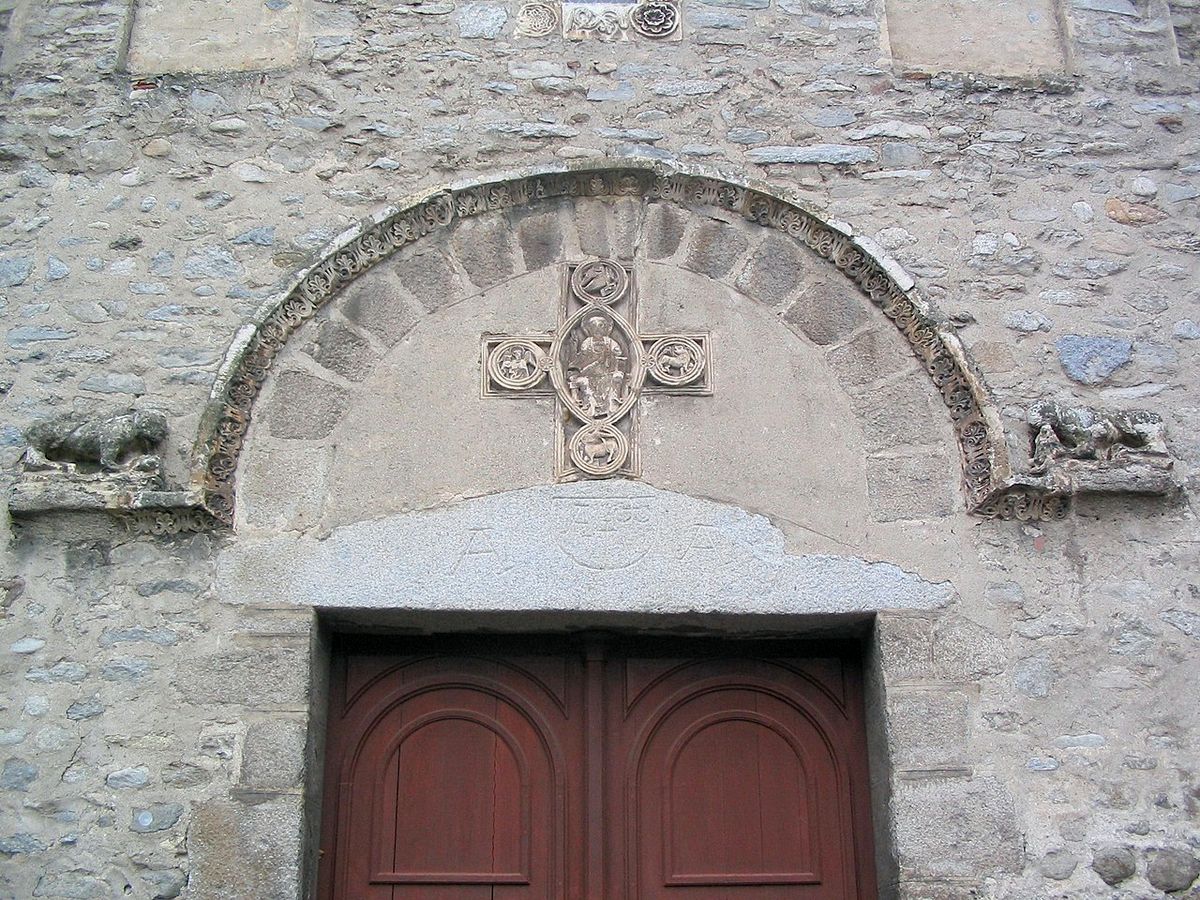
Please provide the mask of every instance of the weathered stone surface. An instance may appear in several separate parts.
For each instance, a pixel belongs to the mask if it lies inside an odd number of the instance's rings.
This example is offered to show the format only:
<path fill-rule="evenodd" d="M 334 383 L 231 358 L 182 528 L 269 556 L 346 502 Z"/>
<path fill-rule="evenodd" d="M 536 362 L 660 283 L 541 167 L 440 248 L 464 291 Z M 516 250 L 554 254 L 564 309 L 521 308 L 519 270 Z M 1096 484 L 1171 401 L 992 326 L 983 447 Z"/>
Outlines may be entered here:
<path fill-rule="evenodd" d="M 803 255 L 805 251 L 787 238 L 775 235 L 769 236 L 757 247 L 745 269 L 737 279 L 737 286 L 752 298 L 772 306 L 777 306 L 798 292 L 805 280 L 809 270 L 809 263 Z"/>
<path fill-rule="evenodd" d="M 922 125 L 894 120 L 870 124 L 858 129 L 848 132 L 847 136 L 850 140 L 859 141 L 882 137 L 906 140 L 922 139 L 927 140 L 931 139 L 932 135 L 928 128 Z"/>
<path fill-rule="evenodd" d="M 1166 213 L 1150 205 L 1142 203 L 1133 203 L 1116 198 L 1112 198 L 1105 202 L 1105 211 L 1109 218 L 1123 225 L 1140 226 L 1157 224 L 1167 218 Z"/>
<path fill-rule="evenodd" d="M 32 256 L 17 256 L 15 257 L 0 257 L 0 287 L 12 287 L 21 285 L 29 278 L 32 273 L 34 262 Z"/>
<path fill-rule="evenodd" d="M 490 3 L 468 3 L 460 7 L 455 15 L 460 37 L 466 39 L 493 39 L 499 36 L 509 16 L 504 6 Z"/>
<path fill-rule="evenodd" d="M 31 833 L 23 832 L 0 837 L 0 853 L 10 857 L 20 854 L 38 853 L 47 850 L 48 846 Z"/>
<path fill-rule="evenodd" d="M 243 470 L 240 482 L 239 508 L 247 523 L 255 526 L 304 527 L 317 521 L 327 491 L 326 480 L 331 455 L 328 448 L 303 446 L 287 448 L 273 447 L 263 452 L 251 451 L 243 456 Z"/>
<path fill-rule="evenodd" d="M 868 320 L 869 315 L 863 298 L 846 284 L 821 279 L 805 286 L 796 301 L 790 305 L 784 315 L 784 321 L 816 344 L 824 346 L 845 340 L 860 326 Z"/>
<path fill-rule="evenodd" d="M 301 706 L 306 702 L 309 678 L 307 654 L 300 648 L 287 646 L 274 646 L 254 649 L 227 651 L 210 656 L 193 656 L 182 662 L 177 671 L 176 689 L 188 702 L 206 704 L 215 703 L 251 706 Z"/>
<path fill-rule="evenodd" d="M 894 450 L 907 446 L 935 445 L 946 439 L 948 429 L 941 419 L 941 411 L 930 398 L 928 390 L 911 376 L 893 383 L 877 387 L 868 394 L 855 396 L 851 401 L 864 435 L 865 447 L 870 452 Z"/>
<path fill-rule="evenodd" d="M 47 874 L 40 876 L 32 893 L 34 897 L 55 898 L 69 898 L 69 900 L 90 900 L 90 898 L 106 898 L 111 896 L 110 886 L 101 879 L 85 871 L 76 870 L 71 872 Z"/>
<path fill-rule="evenodd" d="M 1120 369 L 1132 362 L 1132 343 L 1127 339 L 1099 336 L 1070 334 L 1059 338 L 1055 343 L 1061 365 L 1066 373 L 1072 380 L 1085 384 L 1101 384 Z"/>
<path fill-rule="evenodd" d="M 435 310 L 460 299 L 464 295 L 461 282 L 452 264 L 445 254 L 436 250 L 424 250 L 401 256 L 392 266 L 405 290 L 419 301 L 426 310 Z"/>
<path fill-rule="evenodd" d="M 272 388 L 270 401 L 264 411 L 268 428 L 273 436 L 290 439 L 312 440 L 328 436 L 343 416 L 351 394 L 343 388 L 300 371 L 291 371 L 280 374 Z"/>
<path fill-rule="evenodd" d="M 978 878 L 981 874 L 1019 871 L 1023 860 L 1022 836 L 1018 826 L 1012 796 L 996 778 L 982 776 L 974 778 L 923 778 L 901 781 L 896 785 L 893 802 L 897 804 L 896 845 L 902 872 L 929 878 Z"/>
<path fill-rule="evenodd" d="M 38 767 L 27 760 L 16 757 L 6 759 L 0 771 L 0 790 L 13 791 L 27 791 L 36 779 L 38 774 Z"/>
<path fill-rule="evenodd" d="M 984 8 L 957 0 L 894 0 L 886 8 L 888 32 L 893 56 L 904 66 L 931 72 L 973 72 L 986 74 L 1023 76 L 1064 71 L 1066 66 L 1065 45 L 1056 8 L 1049 0 L 998 0 Z M 1022 48 L 1021 54 L 1009 53 L 1009 41 L 1017 42 Z"/>
<path fill-rule="evenodd" d="M 612 257 L 617 255 L 613 249 L 610 234 L 611 215 L 607 205 L 596 201 L 586 201 L 576 205 L 574 213 L 576 231 L 581 252 L 589 256 Z"/>
<path fill-rule="evenodd" d="M 142 872 L 139 877 L 148 887 L 152 900 L 171 900 L 180 896 L 187 883 L 187 874 L 177 869 L 161 869 Z"/>
<path fill-rule="evenodd" d="M 846 342 L 830 350 L 828 357 L 830 365 L 842 381 L 848 385 L 862 385 L 877 381 L 911 364 L 911 358 L 907 353 L 902 341 L 882 328 L 876 327 L 859 333 Z"/>
<path fill-rule="evenodd" d="M 249 725 L 244 743 L 240 781 L 243 786 L 256 790 L 288 791 L 299 788 L 304 774 L 304 766 L 306 729 L 303 723 L 289 720 L 272 720 Z"/>
<path fill-rule="evenodd" d="M 141 834 L 152 833 L 164 831 L 176 825 L 182 817 L 184 810 L 183 806 L 177 803 L 156 803 L 146 807 L 134 807 L 131 814 L 131 820 L 130 831 Z"/>
<path fill-rule="evenodd" d="M 1115 886 L 1133 877 L 1136 871 L 1136 856 L 1129 847 L 1110 846 L 1097 849 L 1093 856 L 1091 867 L 1104 882 L 1111 886 Z"/>
<path fill-rule="evenodd" d="M 717 222 L 706 222 L 696 229 L 689 242 L 686 266 L 693 271 L 714 278 L 721 278 L 731 273 L 739 259 L 744 255 L 749 246 L 748 238 L 737 228 L 728 224 Z"/>
<path fill-rule="evenodd" d="M 296 897 L 300 890 L 299 854 L 302 829 L 300 798 L 278 798 L 255 804 L 244 804 L 227 800 L 212 800 L 196 805 L 188 835 L 188 850 L 193 866 L 187 896 L 211 900 L 225 900 L 230 897 Z"/>
<path fill-rule="evenodd" d="M 78 721 L 94 718 L 104 713 L 104 706 L 97 695 L 90 696 L 73 702 L 66 710 L 66 716 L 69 720 Z"/>
<path fill-rule="evenodd" d="M 647 212 L 647 218 L 644 230 L 646 235 L 646 255 L 652 259 L 661 259 L 672 256 L 678 248 L 683 237 L 686 225 L 686 217 L 676 208 L 667 204 L 652 204 Z"/>
<path fill-rule="evenodd" d="M 1151 851 L 1147 856 L 1146 877 L 1152 886 L 1163 892 L 1174 892 L 1186 890 L 1200 877 L 1200 861 L 1194 853 L 1176 848 L 1163 848 Z"/>
<path fill-rule="evenodd" d="M 900 769 L 924 769 L 960 765 L 969 757 L 967 742 L 970 731 L 968 696 L 959 690 L 932 688 L 895 691 L 888 698 L 888 722 L 895 745 L 900 749 L 893 763 Z"/>
<path fill-rule="evenodd" d="M 106 784 L 112 788 L 120 790 L 134 789 L 144 787 L 149 781 L 149 772 L 146 766 L 137 766 L 117 770 L 109 773 L 105 779 Z"/>
<path fill-rule="evenodd" d="M 392 346 L 403 338 L 417 322 L 419 317 L 408 299 L 404 297 L 397 285 L 389 279 L 368 276 L 354 283 L 342 295 L 338 307 L 347 319 L 369 332 L 387 346 Z"/>
<path fill-rule="evenodd" d="M 467 220 L 456 229 L 453 240 L 457 260 L 473 283 L 480 287 L 488 287 L 510 276 L 514 272 L 513 251 L 508 220 L 497 215 Z"/>
<path fill-rule="evenodd" d="M 914 518 L 924 518 L 948 515 L 953 507 L 953 484 L 948 462 L 944 457 L 927 455 L 918 457 L 873 457 L 868 460 L 867 477 L 871 507 L 877 519 L 886 522 Z"/>
<path fill-rule="evenodd" d="M 1049 852 L 1038 862 L 1038 869 L 1046 878 L 1056 881 L 1063 881 L 1070 878 L 1078 865 L 1078 859 L 1068 851 L 1063 849 L 1057 849 Z"/>
<path fill-rule="evenodd" d="M 288 603 L 305 596 L 327 596 L 330 605 L 371 608 L 392 606 L 401 595 L 426 608 L 562 609 L 582 601 L 588 610 L 631 611 L 629 597 L 638 596 L 639 607 L 664 612 L 706 611 L 747 612 L 851 611 L 871 602 L 871 594 L 885 590 L 892 608 L 935 608 L 947 602 L 944 586 L 926 583 L 896 568 L 837 556 L 790 556 L 784 551 L 782 534 L 762 518 L 722 505 L 688 498 L 632 483 L 598 482 L 546 487 L 473 500 L 438 512 L 406 514 L 340 528 L 324 541 L 277 539 L 232 548 L 221 557 L 221 593 L 230 601 Z M 238 653 L 213 658 L 180 688 L 193 698 L 237 703 L 245 690 L 269 692 L 270 702 L 286 702 L 282 681 L 300 661 L 286 655 L 271 669 L 269 659 Z M 581 509 L 603 516 L 602 530 L 572 524 Z M 525 523 L 519 532 L 502 527 L 519 508 Z M 256 689 L 248 681 L 260 665 L 266 668 Z M 757 584 L 751 598 L 738 585 Z M 605 571 L 621 573 L 619 578 L 595 576 Z"/>
<path fill-rule="evenodd" d="M 560 211 L 556 206 L 548 209 L 534 208 L 514 216 L 517 232 L 517 237 L 526 269 L 530 271 L 536 271 L 558 260 L 562 251 L 563 239 Z"/>
<path fill-rule="evenodd" d="M 296 57 L 301 17 L 300 4 L 273 0 L 263 3 L 256 0 L 228 0 L 217 10 L 203 0 L 151 0 L 138 6 L 129 59 L 130 70 L 138 74 L 205 72 L 272 69 L 289 64 Z"/>
<path fill-rule="evenodd" d="M 323 319 L 313 324 L 311 341 L 306 348 L 308 355 L 321 366 L 351 381 L 362 381 L 369 373 L 377 360 L 377 355 L 368 342 L 346 326 L 328 319 Z M 355 311 L 362 317 L 360 308 Z"/>
<path fill-rule="evenodd" d="M 815 144 L 807 146 L 772 146 L 755 148 L 749 151 L 747 155 L 751 161 L 762 165 L 783 164 L 803 164 L 812 165 L 819 164 L 848 165 L 877 162 L 878 154 L 870 148 L 860 146 L 827 144 Z"/>

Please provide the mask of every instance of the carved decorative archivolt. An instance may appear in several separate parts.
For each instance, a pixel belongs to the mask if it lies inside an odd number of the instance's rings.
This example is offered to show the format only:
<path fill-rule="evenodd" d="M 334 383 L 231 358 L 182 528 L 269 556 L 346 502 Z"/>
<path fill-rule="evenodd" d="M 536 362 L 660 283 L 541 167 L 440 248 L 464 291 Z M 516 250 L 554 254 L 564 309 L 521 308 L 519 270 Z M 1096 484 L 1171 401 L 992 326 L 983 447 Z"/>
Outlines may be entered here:
<path fill-rule="evenodd" d="M 641 393 L 711 394 L 711 357 L 708 334 L 641 334 L 638 328 L 636 279 L 631 268 L 613 259 L 596 259 L 566 266 L 557 331 L 548 334 L 508 335 L 484 334 L 482 352 L 483 397 L 556 396 L 556 478 L 563 480 L 641 475 L 637 437 L 637 406 Z"/>
<path fill-rule="evenodd" d="M 903 335 L 937 387 L 949 411 L 960 446 L 967 506 L 971 512 L 988 517 L 1044 519 L 1065 515 L 1067 496 L 1013 482 L 999 413 L 951 325 L 922 298 L 904 272 L 873 253 L 868 242 L 826 222 L 799 203 L 767 187 L 733 182 L 713 171 L 630 161 L 608 166 L 529 172 L 502 179 L 456 186 L 425 195 L 370 222 L 305 273 L 264 311 L 229 356 L 215 386 L 198 447 L 205 507 L 217 520 L 231 524 L 234 512 L 234 477 L 256 397 L 273 363 L 295 329 L 352 280 L 399 249 L 471 216 L 562 198 L 644 197 L 688 207 L 714 207 L 786 234 L 830 262 L 857 285 Z M 494 347 L 496 383 L 514 391 L 533 386 L 542 347 L 534 342 L 520 343 Z M 682 345 L 651 352 L 685 352 Z"/>

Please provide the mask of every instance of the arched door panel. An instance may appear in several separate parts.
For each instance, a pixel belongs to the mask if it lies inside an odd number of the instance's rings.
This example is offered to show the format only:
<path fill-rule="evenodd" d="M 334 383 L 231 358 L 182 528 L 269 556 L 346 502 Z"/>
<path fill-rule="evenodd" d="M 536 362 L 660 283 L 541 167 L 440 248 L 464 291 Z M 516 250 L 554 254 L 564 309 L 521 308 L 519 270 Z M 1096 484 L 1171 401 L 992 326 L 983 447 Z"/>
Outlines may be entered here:
<path fill-rule="evenodd" d="M 609 802 L 622 831 L 609 871 L 610 900 L 865 900 L 875 896 L 869 836 L 868 780 L 858 671 L 833 653 L 825 658 L 654 657 L 610 660 L 610 685 L 623 702 L 611 714 Z"/>
<path fill-rule="evenodd" d="M 325 818 L 324 853 L 334 858 L 321 865 L 319 893 L 321 897 L 361 900 L 561 900 L 568 891 L 564 851 L 572 835 L 567 821 L 562 697 L 556 697 L 528 673 L 508 663 L 446 656 L 365 661 L 365 677 L 347 678 L 352 662 L 335 676 L 332 692 L 349 705 L 331 712 L 327 770 L 326 803 L 335 806 Z"/>

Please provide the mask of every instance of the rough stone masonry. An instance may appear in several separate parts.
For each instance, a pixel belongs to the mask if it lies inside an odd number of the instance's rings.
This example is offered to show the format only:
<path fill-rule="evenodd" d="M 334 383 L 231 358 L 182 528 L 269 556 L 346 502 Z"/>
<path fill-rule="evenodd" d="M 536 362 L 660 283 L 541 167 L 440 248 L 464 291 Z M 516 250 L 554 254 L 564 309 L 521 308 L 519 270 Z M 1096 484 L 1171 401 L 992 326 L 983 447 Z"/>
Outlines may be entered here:
<path fill-rule="evenodd" d="M 5 340 L 0 457 L 12 500 L 0 577 L 0 898 L 301 898 L 312 888 L 328 631 L 348 609 L 370 628 L 474 629 L 499 608 L 524 629 L 594 625 L 598 611 L 625 627 L 802 633 L 814 625 L 869 632 L 878 863 L 883 896 L 910 900 L 1200 897 L 1200 712 L 1200 543 L 1194 498 L 1200 434 L 1200 8 L 1194 0 L 682 0 L 642 0 L 600 26 L 571 3 L 443 0 L 0 0 L 0 304 Z M 619 163 L 706 166 L 732 183 L 760 182 L 858 237 L 918 290 L 985 389 L 1014 475 L 1071 496 L 1061 519 L 986 520 L 967 510 L 952 415 L 912 343 L 826 255 L 716 203 L 583 195 L 493 207 L 416 239 L 334 290 L 272 356 L 237 465 L 237 518 L 226 528 L 204 515 L 197 444 L 223 379 L 280 294 L 389 208 L 456 182 Z M 480 398 L 480 335 L 552 330 L 563 265 L 589 257 L 619 257 L 638 273 L 645 327 L 712 332 L 713 396 L 643 401 L 641 484 L 553 485 L 551 405 Z M 111 422 L 132 410 L 165 416 L 170 436 L 101 463 L 86 452 L 30 466 L 28 429 L 46 421 Z M 1046 400 L 1089 413 L 1085 438 L 1028 416 Z M 561 573 L 562 592 L 523 598 L 534 566 Z M 1119 421 L 1158 422 L 1153 456 Z M 1057 455 L 1047 473 L 1033 471 L 1038 436 Z M 712 580 L 663 589 L 680 570 Z"/>

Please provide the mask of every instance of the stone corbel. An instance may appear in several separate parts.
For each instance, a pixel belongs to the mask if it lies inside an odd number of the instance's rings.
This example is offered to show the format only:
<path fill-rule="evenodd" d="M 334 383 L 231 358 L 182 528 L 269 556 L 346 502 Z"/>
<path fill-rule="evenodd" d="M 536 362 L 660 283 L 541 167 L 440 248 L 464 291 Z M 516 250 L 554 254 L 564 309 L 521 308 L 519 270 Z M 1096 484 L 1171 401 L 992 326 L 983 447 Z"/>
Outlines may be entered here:
<path fill-rule="evenodd" d="M 21 460 L 21 469 L 8 494 L 8 511 L 15 522 L 57 513 L 102 513 L 118 518 L 134 534 L 174 534 L 207 530 L 219 524 L 204 507 L 202 491 L 170 488 L 165 482 L 157 449 L 167 436 L 167 421 L 158 413 L 138 411 L 89 419 L 72 413 L 36 422 L 26 434 L 29 445 Z"/>
<path fill-rule="evenodd" d="M 1012 475 L 973 512 L 984 517 L 1025 520 L 1051 520 L 1065 517 L 1073 497 L 1084 495 L 1119 495 L 1167 498 L 1182 489 L 1181 467 L 1167 445 L 1162 417 L 1146 410 L 1107 410 L 1055 401 L 1042 401 L 1030 407 L 1026 416 L 1027 436 L 1015 442 L 1018 448 Z"/>

